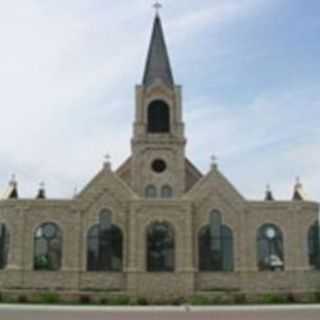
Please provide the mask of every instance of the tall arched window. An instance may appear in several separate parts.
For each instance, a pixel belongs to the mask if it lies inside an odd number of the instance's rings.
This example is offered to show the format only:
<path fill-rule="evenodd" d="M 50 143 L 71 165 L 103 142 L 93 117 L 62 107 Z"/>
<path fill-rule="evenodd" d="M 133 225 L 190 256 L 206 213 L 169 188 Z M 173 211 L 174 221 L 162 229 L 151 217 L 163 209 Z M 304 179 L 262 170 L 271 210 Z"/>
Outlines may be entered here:
<path fill-rule="evenodd" d="M 285 265 L 284 261 L 284 257 L 283 236 L 281 231 L 276 225 L 270 224 L 265 224 L 259 228 L 257 236 L 257 264 L 260 271 L 279 271 L 284 270 Z"/>
<path fill-rule="evenodd" d="M 319 270 L 320 270 L 320 229 L 319 222 L 315 222 L 310 228 L 308 234 L 308 247 L 309 263 L 314 269 Z"/>
<path fill-rule="evenodd" d="M 148 107 L 148 133 L 169 133 L 170 129 L 170 112 L 169 107 L 164 101 L 158 100 L 154 100 Z"/>
<path fill-rule="evenodd" d="M 147 271 L 152 272 L 173 272 L 175 268 L 174 264 L 175 256 L 175 249 L 174 232 L 172 228 L 169 224 L 165 223 L 155 223 L 148 228 L 147 233 Z"/>
<path fill-rule="evenodd" d="M 157 190 L 155 186 L 153 185 L 148 185 L 145 189 L 145 198 L 152 199 L 157 198 Z"/>
<path fill-rule="evenodd" d="M 209 225 L 203 227 L 200 231 L 198 236 L 199 254 L 199 271 L 220 271 L 229 272 L 233 271 L 234 267 L 233 240 L 233 232 L 228 226 L 224 225 L 218 225 L 218 232 L 214 232 L 213 227 Z"/>
<path fill-rule="evenodd" d="M 169 199 L 173 197 L 173 191 L 171 187 L 172 186 L 166 185 L 161 188 L 161 198 L 165 199 Z"/>
<path fill-rule="evenodd" d="M 4 224 L 0 224 L 0 268 L 1 270 L 6 268 L 8 260 L 9 245 L 10 241 L 10 236 L 7 228 Z"/>
<path fill-rule="evenodd" d="M 106 210 L 100 214 L 100 222 L 89 230 L 87 241 L 87 271 L 105 271 L 118 272 L 122 271 L 123 251 L 123 237 L 120 228 L 111 222 L 111 215 L 110 211 Z"/>
<path fill-rule="evenodd" d="M 62 238 L 62 232 L 56 224 L 52 223 L 45 223 L 38 227 L 35 232 L 34 237 L 34 270 L 52 271 L 56 271 L 61 269 L 62 263 L 62 247 L 63 243 Z"/>

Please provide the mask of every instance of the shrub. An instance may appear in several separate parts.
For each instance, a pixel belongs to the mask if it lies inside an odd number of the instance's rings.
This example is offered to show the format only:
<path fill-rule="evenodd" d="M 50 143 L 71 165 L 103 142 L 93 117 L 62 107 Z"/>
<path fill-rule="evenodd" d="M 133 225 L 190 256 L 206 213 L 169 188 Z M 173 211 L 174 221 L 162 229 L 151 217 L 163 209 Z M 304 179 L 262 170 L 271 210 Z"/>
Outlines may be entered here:
<path fill-rule="evenodd" d="M 17 302 L 20 303 L 28 303 L 29 301 L 28 302 L 28 297 L 25 295 L 19 295 L 17 299 Z"/>
<path fill-rule="evenodd" d="M 177 298 L 172 301 L 172 305 L 176 306 L 180 306 L 186 304 L 186 300 L 183 298 Z"/>
<path fill-rule="evenodd" d="M 91 297 L 88 295 L 80 295 L 79 299 L 79 303 L 82 304 L 91 304 Z"/>
<path fill-rule="evenodd" d="M 43 293 L 39 295 L 39 299 L 41 303 L 50 304 L 55 304 L 60 302 L 60 297 L 57 293 L 49 292 L 47 293 Z"/>
<path fill-rule="evenodd" d="M 137 301 L 137 305 L 143 306 L 147 306 L 149 304 L 147 300 L 148 299 L 142 298 L 138 298 Z"/>
<path fill-rule="evenodd" d="M 244 304 L 248 303 L 248 301 L 246 295 L 241 293 L 242 294 L 238 293 L 240 294 L 235 294 L 234 297 L 234 303 L 237 304 Z"/>
<path fill-rule="evenodd" d="M 207 297 L 203 296 L 193 296 L 190 300 L 190 304 L 193 305 L 197 305 L 195 306 L 200 305 L 198 306 L 205 305 L 209 305 L 211 304 L 209 299 Z"/>
<path fill-rule="evenodd" d="M 286 295 L 282 294 L 273 294 L 269 293 L 271 294 L 266 294 L 262 296 L 263 303 L 272 304 L 276 304 L 287 303 L 288 301 L 288 297 Z"/>
<path fill-rule="evenodd" d="M 287 302 L 292 303 L 296 303 L 297 301 L 297 300 L 295 296 L 293 293 L 289 293 L 287 296 Z"/>
<path fill-rule="evenodd" d="M 109 302 L 110 300 L 110 305 L 122 306 L 123 305 L 129 305 L 130 303 L 130 298 L 127 296 L 111 296 Z"/>
<path fill-rule="evenodd" d="M 315 297 L 315 301 L 319 303 L 320 303 L 320 291 L 316 291 L 318 292 L 315 292 L 314 297 Z"/>
<path fill-rule="evenodd" d="M 109 305 L 110 303 L 110 299 L 107 297 L 102 297 L 99 302 L 101 303 L 99 304 L 105 305 Z"/>

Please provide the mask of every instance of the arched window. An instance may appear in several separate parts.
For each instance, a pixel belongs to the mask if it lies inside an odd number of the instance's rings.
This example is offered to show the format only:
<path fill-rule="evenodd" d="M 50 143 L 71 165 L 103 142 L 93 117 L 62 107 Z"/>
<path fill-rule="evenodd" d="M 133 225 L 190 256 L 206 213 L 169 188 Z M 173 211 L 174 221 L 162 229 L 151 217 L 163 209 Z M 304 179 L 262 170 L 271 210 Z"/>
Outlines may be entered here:
<path fill-rule="evenodd" d="M 34 270 L 52 271 L 56 271 L 61 269 L 62 263 L 62 243 L 63 245 L 62 237 L 62 233 L 60 229 L 56 224 L 50 223 L 45 223 L 36 229 L 34 236 Z"/>
<path fill-rule="evenodd" d="M 319 222 L 315 222 L 310 228 L 309 230 L 308 237 L 308 247 L 309 263 L 314 269 L 319 270 L 320 270 L 320 229 Z"/>
<path fill-rule="evenodd" d="M 220 271 L 229 272 L 233 271 L 234 267 L 233 240 L 233 232 L 228 226 L 224 225 L 219 225 L 216 228 L 212 226 L 208 225 L 203 227 L 200 231 L 198 236 L 199 254 L 199 271 Z"/>
<path fill-rule="evenodd" d="M 285 265 L 284 261 L 284 257 L 283 236 L 281 231 L 276 225 L 270 224 L 265 224 L 258 229 L 257 240 L 257 261 L 258 267 L 260 271 L 279 271 L 284 270 Z"/>
<path fill-rule="evenodd" d="M 161 192 L 161 197 L 165 199 L 169 199 L 173 197 L 173 191 L 171 187 L 172 186 L 166 185 L 162 187 Z"/>
<path fill-rule="evenodd" d="M 156 198 L 157 198 L 157 190 L 155 186 L 153 185 L 148 185 L 145 189 L 145 198 L 151 199 Z"/>
<path fill-rule="evenodd" d="M 10 240 L 10 236 L 8 230 L 4 224 L 0 224 L 0 269 L 5 269 L 7 265 L 8 260 L 9 244 Z"/>
<path fill-rule="evenodd" d="M 164 102 L 160 100 L 154 100 L 148 107 L 148 133 L 169 133 L 170 129 L 170 113 L 169 106 Z"/>
<path fill-rule="evenodd" d="M 87 271 L 105 271 L 118 272 L 122 271 L 123 251 L 123 238 L 122 233 L 119 227 L 111 223 L 111 212 L 108 210 L 104 210 L 100 216 L 100 222 L 89 230 L 87 241 Z"/>
<path fill-rule="evenodd" d="M 155 223 L 148 228 L 147 233 L 147 271 L 152 272 L 173 272 L 175 267 L 174 265 L 175 253 L 175 247 L 174 234 L 173 230 L 169 224 L 165 223 Z"/>

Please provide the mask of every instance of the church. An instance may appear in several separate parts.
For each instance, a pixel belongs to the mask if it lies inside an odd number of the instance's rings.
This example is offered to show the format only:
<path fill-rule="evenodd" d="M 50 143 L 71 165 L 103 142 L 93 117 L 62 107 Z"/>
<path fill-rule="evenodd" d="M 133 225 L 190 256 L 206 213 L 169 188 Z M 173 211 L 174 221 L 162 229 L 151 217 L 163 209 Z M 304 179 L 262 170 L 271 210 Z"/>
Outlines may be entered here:
<path fill-rule="evenodd" d="M 0 292 L 54 292 L 65 296 L 69 293 L 95 295 L 102 293 L 121 294 L 131 297 L 144 297 L 152 300 L 186 298 L 199 294 L 234 292 L 257 294 L 273 292 L 314 292 L 320 289 L 320 254 L 319 203 L 307 200 L 301 184 L 298 180 L 289 201 L 276 201 L 270 188 L 262 201 L 249 201 L 227 180 L 214 160 L 208 173 L 202 173 L 185 153 L 186 143 L 181 86 L 175 84 L 159 12 L 155 17 L 142 83 L 136 87 L 135 114 L 131 144 L 131 155 L 114 171 L 108 159 L 86 187 L 71 199 L 60 200 L 46 198 L 45 186 L 41 186 L 35 199 L 20 198 L 17 181 L 14 177 L 0 200 Z"/>

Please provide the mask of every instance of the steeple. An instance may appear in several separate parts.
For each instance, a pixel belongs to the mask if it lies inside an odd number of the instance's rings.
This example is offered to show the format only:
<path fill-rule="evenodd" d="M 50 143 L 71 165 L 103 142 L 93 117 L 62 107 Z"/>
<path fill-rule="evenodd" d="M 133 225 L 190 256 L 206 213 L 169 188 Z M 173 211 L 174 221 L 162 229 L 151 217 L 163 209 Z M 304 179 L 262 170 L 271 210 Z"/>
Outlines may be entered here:
<path fill-rule="evenodd" d="M 293 200 L 299 201 L 303 201 L 307 198 L 304 192 L 302 182 L 301 184 L 300 179 L 298 176 L 296 179 L 296 183 L 294 189 Z"/>
<path fill-rule="evenodd" d="M 153 83 L 157 79 L 161 80 L 170 88 L 174 87 L 174 81 L 172 73 L 168 54 L 163 31 L 161 21 L 161 19 L 157 11 L 155 18 L 152 35 L 148 53 L 146 65 L 143 80 L 143 85 L 147 87 Z"/>

